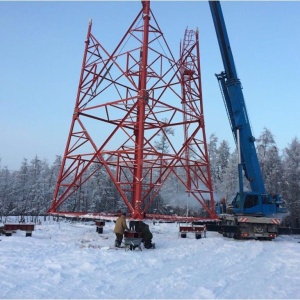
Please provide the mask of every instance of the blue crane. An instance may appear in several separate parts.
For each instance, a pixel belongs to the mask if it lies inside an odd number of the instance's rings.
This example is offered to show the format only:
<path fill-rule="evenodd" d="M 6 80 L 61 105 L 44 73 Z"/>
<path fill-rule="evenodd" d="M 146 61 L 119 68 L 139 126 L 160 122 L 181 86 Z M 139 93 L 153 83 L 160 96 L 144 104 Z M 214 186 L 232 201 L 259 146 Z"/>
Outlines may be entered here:
<path fill-rule="evenodd" d="M 242 229 L 238 226 L 239 230 L 234 231 L 236 235 L 247 237 L 274 237 L 278 229 L 270 224 L 279 223 L 281 221 L 274 221 L 278 213 L 285 212 L 285 208 L 281 207 L 283 203 L 279 194 L 267 194 L 266 191 L 255 146 L 255 139 L 253 136 L 244 99 L 241 82 L 238 77 L 228 36 L 223 15 L 219 1 L 209 1 L 210 8 L 216 33 L 225 71 L 216 75 L 220 86 L 227 112 L 231 128 L 237 147 L 239 156 L 238 163 L 239 185 L 239 190 L 232 203 L 232 209 L 234 217 L 228 215 L 223 217 L 227 224 L 236 226 L 241 224 L 240 220 L 243 220 Z M 243 174 L 248 181 L 250 186 L 250 191 L 244 191 Z M 259 232 L 254 231 L 260 226 Z"/>

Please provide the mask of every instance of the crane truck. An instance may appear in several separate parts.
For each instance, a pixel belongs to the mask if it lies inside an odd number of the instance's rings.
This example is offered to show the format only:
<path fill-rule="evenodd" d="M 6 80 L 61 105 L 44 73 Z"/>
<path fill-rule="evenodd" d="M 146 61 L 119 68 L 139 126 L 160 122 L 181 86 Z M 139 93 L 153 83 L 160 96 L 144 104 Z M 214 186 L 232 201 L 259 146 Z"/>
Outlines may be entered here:
<path fill-rule="evenodd" d="M 243 94 L 241 82 L 238 77 L 229 41 L 220 3 L 219 1 L 209 1 L 210 9 L 225 70 L 216 76 L 219 83 L 227 112 L 231 128 L 238 151 L 238 168 L 239 190 L 225 213 L 219 214 L 220 222 L 218 225 L 218 230 L 224 237 L 266 239 L 273 240 L 278 234 L 278 228 L 282 221 L 282 216 L 287 212 L 283 200 L 279 194 L 268 194 L 266 191 L 262 174 L 260 167 L 255 145 L 255 138 L 253 137 Z M 249 181 L 250 190 L 244 191 L 244 177 Z"/>

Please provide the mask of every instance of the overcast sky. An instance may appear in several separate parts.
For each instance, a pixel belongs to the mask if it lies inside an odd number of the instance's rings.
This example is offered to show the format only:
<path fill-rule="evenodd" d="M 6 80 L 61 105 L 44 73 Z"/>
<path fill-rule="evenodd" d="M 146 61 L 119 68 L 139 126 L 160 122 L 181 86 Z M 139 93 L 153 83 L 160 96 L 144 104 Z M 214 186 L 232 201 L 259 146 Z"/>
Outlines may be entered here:
<path fill-rule="evenodd" d="M 63 155 L 70 126 L 78 84 L 88 23 L 92 17 L 93 23 L 93 33 L 97 39 L 107 50 L 112 51 L 117 45 L 141 9 L 141 1 L 125 1 L 55 2 L 0 2 L 0 44 L 0 106 L 1 146 L 0 151 L 1 165 L 13 170 L 19 168 L 24 158 L 31 160 L 37 155 L 40 159 L 47 159 L 51 165 L 57 155 Z M 241 81 L 254 136 L 258 137 L 266 126 L 273 133 L 278 147 L 282 150 L 299 134 L 300 120 L 299 82 L 300 78 L 300 2 L 232 2 L 222 1 L 221 3 L 238 74 Z M 202 81 L 203 89 L 205 119 L 207 138 L 214 132 L 220 140 L 227 140 L 233 150 L 234 144 L 229 123 L 217 81 L 214 74 L 223 71 L 223 67 L 208 3 L 207 1 L 152 1 L 151 8 L 175 56 L 179 53 L 179 44 L 186 28 L 193 29 L 199 28 L 200 38 Z"/>

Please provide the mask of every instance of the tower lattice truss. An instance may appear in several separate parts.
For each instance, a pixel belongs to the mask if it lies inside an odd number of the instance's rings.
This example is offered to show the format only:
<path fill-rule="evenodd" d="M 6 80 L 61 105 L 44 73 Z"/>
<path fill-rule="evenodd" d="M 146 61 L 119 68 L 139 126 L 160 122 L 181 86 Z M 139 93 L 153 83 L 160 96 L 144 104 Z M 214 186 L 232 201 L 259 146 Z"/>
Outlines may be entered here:
<path fill-rule="evenodd" d="M 149 1 L 144 1 L 140 12 L 111 55 L 98 41 L 92 33 L 92 22 L 89 23 L 77 96 L 69 134 L 51 207 L 49 213 L 66 212 L 67 201 L 74 201 L 82 191 L 85 184 L 99 172 L 106 172 L 119 194 L 118 198 L 127 208 L 133 218 L 142 219 L 150 205 L 163 189 L 166 182 L 171 178 L 183 187 L 185 193 L 184 202 L 189 196 L 200 204 L 210 217 L 215 217 L 214 210 L 213 196 L 205 131 L 201 85 L 198 31 L 186 29 L 180 47 L 180 59 L 174 57 L 152 12 Z"/>

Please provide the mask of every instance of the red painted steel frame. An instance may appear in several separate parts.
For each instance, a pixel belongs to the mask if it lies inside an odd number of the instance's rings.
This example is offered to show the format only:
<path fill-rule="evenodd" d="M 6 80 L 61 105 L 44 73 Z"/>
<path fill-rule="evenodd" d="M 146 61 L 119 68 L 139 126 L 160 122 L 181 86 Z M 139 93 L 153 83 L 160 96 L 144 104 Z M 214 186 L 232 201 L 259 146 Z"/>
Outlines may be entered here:
<path fill-rule="evenodd" d="M 184 187 L 185 193 L 181 202 L 186 202 L 186 196 L 190 197 L 200 204 L 211 218 L 216 218 L 205 132 L 201 85 L 199 44 L 198 31 L 186 30 L 180 52 L 180 58 L 175 60 L 150 8 L 150 1 L 142 1 L 142 9 L 114 51 L 110 54 L 97 40 L 91 32 L 93 22 L 89 24 L 77 96 L 72 121 L 52 204 L 48 212 L 55 214 L 66 210 L 68 200 L 75 198 L 76 193 L 80 193 L 81 187 L 89 181 L 100 168 L 105 169 L 134 219 L 143 219 L 145 213 L 168 179 L 174 178 Z"/>

